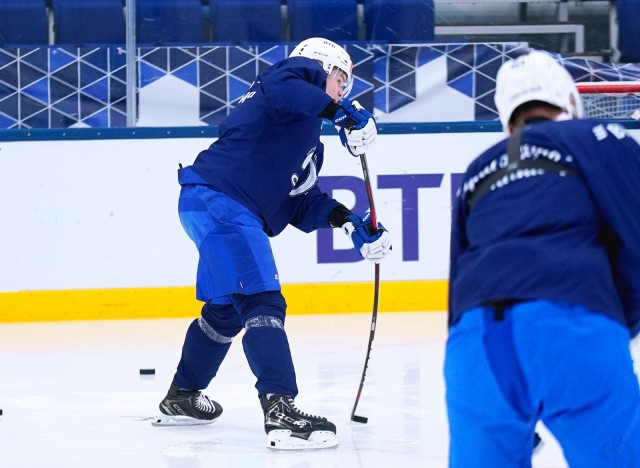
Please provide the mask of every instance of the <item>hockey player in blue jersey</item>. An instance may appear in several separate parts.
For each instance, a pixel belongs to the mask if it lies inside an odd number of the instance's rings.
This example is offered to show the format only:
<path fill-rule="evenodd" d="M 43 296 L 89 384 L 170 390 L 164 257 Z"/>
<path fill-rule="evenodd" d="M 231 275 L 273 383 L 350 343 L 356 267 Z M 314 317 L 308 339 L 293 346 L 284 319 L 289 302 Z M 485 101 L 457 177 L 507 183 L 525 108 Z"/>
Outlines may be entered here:
<path fill-rule="evenodd" d="M 343 228 L 363 257 L 379 263 L 391 250 L 389 235 L 380 224 L 375 234 L 366 215 L 357 215 L 317 187 L 317 178 L 325 157 L 320 135 L 323 118 L 330 121 L 337 127 L 342 142 L 352 155 L 360 155 L 374 142 L 377 132 L 374 118 L 370 113 L 345 99 L 353 82 L 351 58 L 343 48 L 324 38 L 311 38 L 299 44 L 287 58 L 261 73 L 221 125 L 219 139 L 199 154 L 193 164 L 179 171 L 180 194 L 179 213 L 182 225 L 198 248 L 199 256 L 196 290 L 197 299 L 204 302 L 201 317 L 192 323 L 187 332 L 179 364 L 168 393 L 161 403 L 156 425 L 210 423 L 222 413 L 221 405 L 201 393 L 215 376 L 235 336 L 244 329 L 242 344 L 249 365 L 257 380 L 256 387 L 264 415 L 269 447 L 275 449 L 331 448 L 337 445 L 335 425 L 325 418 L 306 414 L 296 408 L 294 400 L 298 392 L 294 368 L 284 327 L 286 306 L 269 240 L 290 224 L 305 232 L 334 227 Z"/>
<path fill-rule="evenodd" d="M 505 64 L 498 71 L 495 99 L 500 118 L 510 137 L 488 149 L 469 165 L 455 201 L 452 221 L 449 306 L 449 332 L 445 360 L 446 400 L 450 429 L 450 467 L 530 467 L 535 425 L 541 420 L 558 440 L 570 467 L 599 467 L 640 466 L 640 391 L 630 355 L 629 343 L 640 331 L 640 145 L 617 124 L 582 119 L 581 100 L 570 74 L 547 53 L 533 51 Z"/>

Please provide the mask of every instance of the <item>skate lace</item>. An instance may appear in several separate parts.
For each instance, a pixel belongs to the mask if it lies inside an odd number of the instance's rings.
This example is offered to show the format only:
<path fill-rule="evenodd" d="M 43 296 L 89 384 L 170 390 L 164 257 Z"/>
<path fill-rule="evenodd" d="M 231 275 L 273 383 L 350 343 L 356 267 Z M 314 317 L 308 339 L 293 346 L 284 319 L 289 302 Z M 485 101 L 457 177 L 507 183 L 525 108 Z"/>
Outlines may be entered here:
<path fill-rule="evenodd" d="M 292 399 L 289 399 L 288 402 L 291 409 L 302 417 L 314 419 L 323 419 L 322 417 L 304 412 L 302 411 L 298 408 L 297 407 Z"/>
<path fill-rule="evenodd" d="M 195 407 L 199 410 L 208 412 L 213 413 L 215 413 L 215 407 L 211 401 L 210 402 L 209 398 L 203 395 L 199 395 L 197 399 L 195 401 Z"/>

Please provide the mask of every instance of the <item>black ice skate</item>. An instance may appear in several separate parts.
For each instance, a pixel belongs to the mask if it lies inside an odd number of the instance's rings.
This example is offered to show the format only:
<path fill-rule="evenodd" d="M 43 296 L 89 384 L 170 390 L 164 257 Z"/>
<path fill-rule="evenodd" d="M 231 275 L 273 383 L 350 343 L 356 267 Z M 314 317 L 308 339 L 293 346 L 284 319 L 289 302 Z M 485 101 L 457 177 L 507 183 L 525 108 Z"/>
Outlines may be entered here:
<path fill-rule="evenodd" d="M 315 416 L 304 413 L 297 409 L 291 396 L 282 394 L 274 394 L 268 400 L 266 396 L 260 396 L 260 400 L 265 416 L 265 431 L 268 436 L 267 447 L 276 450 L 301 450 L 335 448 L 338 444 L 335 425 L 323 417 Z"/>
<path fill-rule="evenodd" d="M 210 399 L 199 391 L 193 391 L 181 390 L 177 386 L 172 384 L 166 396 L 159 405 L 160 413 L 151 424 L 155 426 L 168 426 L 209 424 L 219 417 L 223 411 L 221 406 L 216 402 Z"/>

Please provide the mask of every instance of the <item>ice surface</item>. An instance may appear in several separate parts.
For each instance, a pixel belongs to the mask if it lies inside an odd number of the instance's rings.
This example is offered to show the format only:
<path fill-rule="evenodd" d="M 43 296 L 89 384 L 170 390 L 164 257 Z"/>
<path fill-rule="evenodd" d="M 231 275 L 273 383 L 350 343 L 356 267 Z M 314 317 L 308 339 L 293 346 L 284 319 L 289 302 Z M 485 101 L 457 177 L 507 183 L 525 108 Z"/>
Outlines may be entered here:
<path fill-rule="evenodd" d="M 447 467 L 448 438 L 442 370 L 446 324 L 445 313 L 380 313 L 365 385 L 356 414 L 368 417 L 367 425 L 349 421 L 361 374 L 369 334 L 370 318 L 368 314 L 290 315 L 286 323 L 301 392 L 295 402 L 302 411 L 326 416 L 336 424 L 340 443 L 338 449 L 312 452 L 274 453 L 267 449 L 260 406 L 238 336 L 218 374 L 205 393 L 221 403 L 225 412 L 213 425 L 186 427 L 151 427 L 150 420 L 169 385 L 178 360 L 183 338 L 190 320 L 178 319 L 0 324 L 0 466 L 4 467 L 125 468 L 133 467 L 201 468 L 207 467 L 332 468 Z M 567 467 L 556 441 L 542 428 L 546 445 L 534 461 L 533 467 Z M 140 376 L 140 368 L 155 368 L 155 375 Z"/>

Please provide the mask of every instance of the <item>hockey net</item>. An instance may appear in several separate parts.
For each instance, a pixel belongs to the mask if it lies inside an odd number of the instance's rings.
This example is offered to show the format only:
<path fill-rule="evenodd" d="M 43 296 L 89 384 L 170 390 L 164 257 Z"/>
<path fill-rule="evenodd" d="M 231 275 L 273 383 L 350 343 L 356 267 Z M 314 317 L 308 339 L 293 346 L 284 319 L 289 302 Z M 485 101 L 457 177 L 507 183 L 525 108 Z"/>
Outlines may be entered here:
<path fill-rule="evenodd" d="M 576 83 L 582 98 L 586 116 L 592 118 L 600 118 L 623 119 L 633 118 L 640 121 L 640 82 L 600 82 Z"/>

